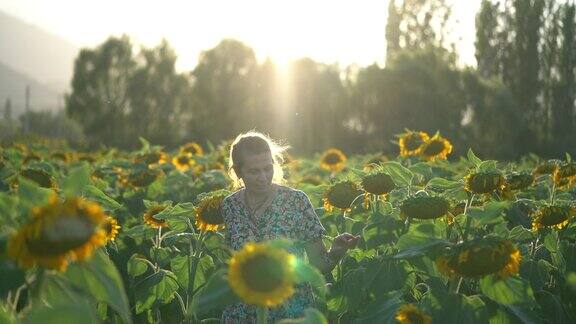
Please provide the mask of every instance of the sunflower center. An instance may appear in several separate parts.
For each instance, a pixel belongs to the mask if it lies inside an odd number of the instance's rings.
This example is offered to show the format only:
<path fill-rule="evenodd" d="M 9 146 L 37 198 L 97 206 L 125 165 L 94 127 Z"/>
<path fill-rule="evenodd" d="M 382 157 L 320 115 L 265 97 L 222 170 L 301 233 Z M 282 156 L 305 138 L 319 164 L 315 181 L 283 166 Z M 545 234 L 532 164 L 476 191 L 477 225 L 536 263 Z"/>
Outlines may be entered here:
<path fill-rule="evenodd" d="M 405 142 L 405 146 L 408 150 L 412 151 L 417 149 L 424 143 L 421 137 L 417 135 L 412 135 L 408 137 L 407 137 Z"/>
<path fill-rule="evenodd" d="M 334 153 L 331 153 L 327 155 L 324 160 L 326 164 L 337 164 L 341 162 L 342 161 L 339 155 Z"/>
<path fill-rule="evenodd" d="M 426 146 L 423 151 L 423 154 L 427 156 L 434 156 L 440 154 L 445 148 L 444 144 L 442 141 L 434 140 L 427 145 Z"/>
<path fill-rule="evenodd" d="M 383 173 L 378 173 L 367 177 L 363 179 L 363 183 L 364 189 L 368 192 L 372 194 L 378 195 L 387 194 L 395 188 L 395 184 L 392 179 L 390 175 Z"/>
<path fill-rule="evenodd" d="M 440 197 L 416 197 L 406 201 L 401 207 L 401 211 L 406 215 L 412 218 L 421 219 L 432 219 L 440 217 L 444 215 L 448 212 L 449 205 L 447 201 Z"/>
<path fill-rule="evenodd" d="M 269 292 L 281 286 L 284 281 L 285 272 L 281 262 L 275 258 L 265 255 L 256 255 L 245 262 L 242 268 L 242 276 L 243 278 L 251 289 L 261 292 Z"/>
<path fill-rule="evenodd" d="M 331 205 L 340 208 L 345 209 L 350 207 L 355 198 L 361 194 L 361 191 L 350 184 L 346 183 L 341 183 L 343 184 L 338 184 L 333 187 L 327 195 L 328 200 Z"/>
<path fill-rule="evenodd" d="M 59 255 L 66 252 L 83 245 L 88 241 L 93 234 L 95 229 L 94 225 L 87 218 L 72 216 L 60 217 L 54 220 L 54 222 L 42 228 L 41 233 L 38 238 L 32 238 L 27 241 L 30 252 L 37 255 L 52 256 Z"/>
<path fill-rule="evenodd" d="M 540 223 L 545 226 L 551 226 L 556 225 L 563 222 L 568 218 L 568 214 L 567 210 L 560 208 L 556 207 L 556 208 L 553 207 L 548 210 L 548 212 L 544 214 L 544 216 L 540 218 Z"/>
<path fill-rule="evenodd" d="M 220 211 L 219 205 L 217 206 L 213 206 L 209 205 L 200 212 L 200 216 L 203 222 L 214 225 L 222 224 L 224 221 Z"/>
<path fill-rule="evenodd" d="M 506 266 L 510 259 L 510 253 L 505 249 L 503 245 L 493 246 L 495 247 L 483 246 L 474 247 L 465 250 L 460 253 L 455 261 L 457 272 L 467 276 L 481 276 L 497 272 Z M 465 257 L 460 257 L 460 255 L 465 255 Z"/>
<path fill-rule="evenodd" d="M 52 186 L 52 181 L 50 177 L 47 173 L 37 170 L 25 170 L 20 174 L 24 177 L 35 182 L 42 187 L 47 188 L 53 187 Z"/>

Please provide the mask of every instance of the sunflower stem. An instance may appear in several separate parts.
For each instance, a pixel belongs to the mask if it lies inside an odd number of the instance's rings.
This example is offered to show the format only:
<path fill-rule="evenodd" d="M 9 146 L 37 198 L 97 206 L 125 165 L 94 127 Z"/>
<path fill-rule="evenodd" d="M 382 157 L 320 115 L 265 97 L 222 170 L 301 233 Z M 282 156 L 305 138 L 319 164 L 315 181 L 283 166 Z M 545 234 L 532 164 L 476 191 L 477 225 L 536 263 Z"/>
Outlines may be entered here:
<path fill-rule="evenodd" d="M 551 196 L 551 203 L 549 204 L 554 205 L 556 193 L 556 185 L 553 181 Z"/>
<path fill-rule="evenodd" d="M 193 256 L 190 250 L 191 256 L 189 274 L 188 279 L 189 277 L 187 296 L 191 296 L 194 291 L 194 282 L 198 264 L 200 259 L 201 249 L 204 239 L 206 236 L 206 231 L 200 231 L 200 234 L 195 246 Z M 192 248 L 192 241 L 190 244 Z M 192 238 L 191 236 L 191 242 Z"/>
<path fill-rule="evenodd" d="M 257 324 L 266 324 L 267 322 L 268 312 L 268 308 L 264 306 L 257 306 Z"/>

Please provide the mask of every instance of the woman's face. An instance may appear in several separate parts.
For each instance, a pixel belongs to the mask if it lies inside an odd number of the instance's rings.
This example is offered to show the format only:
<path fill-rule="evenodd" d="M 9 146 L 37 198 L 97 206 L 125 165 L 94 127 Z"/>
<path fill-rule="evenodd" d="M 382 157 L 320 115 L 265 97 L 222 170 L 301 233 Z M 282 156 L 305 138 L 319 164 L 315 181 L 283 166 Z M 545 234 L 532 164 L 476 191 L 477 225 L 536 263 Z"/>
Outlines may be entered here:
<path fill-rule="evenodd" d="M 243 181 L 246 189 L 253 192 L 264 193 L 270 190 L 274 173 L 274 165 L 272 157 L 268 151 L 263 153 L 253 154 L 247 153 L 243 158 L 243 164 L 240 170 L 240 177 Z"/>

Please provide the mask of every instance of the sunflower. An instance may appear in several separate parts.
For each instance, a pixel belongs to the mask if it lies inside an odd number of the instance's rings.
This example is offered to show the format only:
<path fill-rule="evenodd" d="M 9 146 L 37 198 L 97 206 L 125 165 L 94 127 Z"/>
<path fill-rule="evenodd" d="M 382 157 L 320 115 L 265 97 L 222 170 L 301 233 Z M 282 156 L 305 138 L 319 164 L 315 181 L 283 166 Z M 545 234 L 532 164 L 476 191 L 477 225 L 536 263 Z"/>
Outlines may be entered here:
<path fill-rule="evenodd" d="M 320 165 L 322 168 L 332 172 L 336 172 L 342 170 L 344 166 L 347 159 L 346 155 L 340 150 L 335 148 L 332 148 L 325 151 L 322 156 L 320 161 Z"/>
<path fill-rule="evenodd" d="M 95 154 L 91 153 L 78 153 L 77 155 L 77 159 L 80 161 L 85 161 L 91 163 L 93 163 L 97 161 L 97 158 Z"/>
<path fill-rule="evenodd" d="M 161 151 L 154 151 L 156 152 L 151 152 L 137 155 L 134 160 L 135 163 L 143 163 L 147 165 L 148 167 L 153 168 L 166 163 L 168 162 L 168 156 L 165 152 Z"/>
<path fill-rule="evenodd" d="M 548 160 L 541 163 L 537 165 L 533 171 L 534 176 L 537 176 L 545 174 L 553 174 L 559 167 L 561 163 L 561 161 L 560 160 L 552 159 L 553 160 Z"/>
<path fill-rule="evenodd" d="M 155 205 L 147 209 L 143 216 L 143 222 L 153 228 L 157 228 L 168 227 L 168 224 L 166 220 L 163 220 L 155 218 L 154 216 L 163 211 L 168 206 L 162 205 Z"/>
<path fill-rule="evenodd" d="M 561 165 L 556 169 L 555 169 L 553 173 L 553 180 L 556 186 L 560 187 L 564 187 L 570 185 L 576 177 L 576 163 L 572 162 Z"/>
<path fill-rule="evenodd" d="M 437 133 L 423 144 L 418 151 L 419 155 L 428 161 L 439 159 L 446 159 L 448 154 L 452 152 L 453 147 L 451 143 L 446 139 L 442 137 Z"/>
<path fill-rule="evenodd" d="M 418 155 L 423 144 L 428 141 L 430 137 L 427 133 L 420 131 L 421 132 L 407 131 L 408 132 L 398 135 L 399 139 L 398 143 L 400 148 L 400 155 L 403 157 L 413 156 Z"/>
<path fill-rule="evenodd" d="M 482 194 L 491 193 L 498 189 L 503 189 L 505 185 L 505 180 L 501 173 L 495 170 L 490 170 L 486 171 L 481 171 L 475 172 L 468 174 L 465 178 L 465 190 L 472 193 L 478 194 Z"/>
<path fill-rule="evenodd" d="M 142 169 L 140 170 L 134 170 L 127 176 L 126 181 L 127 184 L 133 187 L 140 188 L 148 186 L 161 176 L 161 171 L 152 169 Z"/>
<path fill-rule="evenodd" d="M 225 194 L 216 194 L 218 195 L 208 196 L 201 200 L 198 205 L 195 209 L 195 213 L 196 217 L 195 224 L 198 229 L 204 231 L 216 231 L 224 227 L 224 221 L 221 210 L 221 204 L 223 200 L 226 196 Z"/>
<path fill-rule="evenodd" d="M 482 277 L 491 274 L 495 274 L 502 278 L 518 273 L 521 256 L 520 252 L 511 241 L 499 239 L 491 238 L 489 239 L 476 239 L 462 243 L 451 249 L 447 254 L 437 257 L 435 261 L 438 269 L 442 273 L 450 277 L 462 277 L 473 278 Z"/>
<path fill-rule="evenodd" d="M 402 218 L 425 219 L 434 219 L 439 218 L 447 214 L 449 210 L 449 202 L 445 198 L 437 196 L 432 196 L 421 195 L 410 197 L 403 201 L 399 211 L 401 211 L 400 215 Z"/>
<path fill-rule="evenodd" d="M 281 248 L 276 248 L 264 243 L 247 243 L 242 250 L 236 252 L 230 260 L 229 267 L 228 280 L 232 289 L 245 303 L 255 305 L 267 307 L 274 307 L 281 304 L 294 293 L 296 257 Z"/>
<path fill-rule="evenodd" d="M 549 227 L 554 227 L 558 229 L 561 229 L 567 226 L 570 220 L 574 216 L 575 212 L 574 209 L 569 206 L 543 206 L 538 209 L 533 213 L 532 218 L 533 218 L 532 225 L 533 230 L 538 230 L 542 228 Z"/>
<path fill-rule="evenodd" d="M 105 229 L 107 240 L 112 241 L 114 241 L 118 234 L 121 227 L 118 223 L 116 219 L 112 217 L 108 217 L 104 223 L 103 226 L 104 230 Z"/>
<path fill-rule="evenodd" d="M 65 271 L 70 261 L 79 261 L 84 260 L 91 256 L 93 250 L 106 244 L 107 235 L 103 226 L 108 217 L 98 204 L 76 197 L 71 198 L 61 203 L 54 194 L 47 205 L 33 208 L 31 221 L 25 225 L 13 236 L 9 239 L 7 250 L 8 256 L 19 263 L 22 267 L 27 268 L 39 265 L 49 269 L 55 269 L 59 271 Z"/>
<path fill-rule="evenodd" d="M 362 186 L 366 192 L 365 195 L 364 207 L 368 209 L 372 197 L 378 198 L 381 196 L 386 196 L 390 192 L 396 188 L 396 186 L 391 176 L 388 174 L 381 171 L 370 173 L 362 178 L 361 182 Z"/>
<path fill-rule="evenodd" d="M 398 311 L 397 311 L 395 319 L 401 324 L 431 324 L 431 317 L 427 314 L 418 309 L 415 305 L 411 304 L 406 304 L 399 307 Z"/>
<path fill-rule="evenodd" d="M 344 211 L 350 211 L 352 203 L 356 198 L 362 194 L 362 191 L 357 184 L 349 180 L 334 183 L 326 190 L 324 200 L 324 208 L 330 212 L 336 207 Z"/>
<path fill-rule="evenodd" d="M 56 159 L 54 160 L 59 160 L 64 163 L 66 163 L 70 162 L 74 160 L 74 154 L 71 152 L 56 152 L 52 154 L 51 153 L 51 158 Z"/>
<path fill-rule="evenodd" d="M 50 188 L 55 189 L 57 186 L 55 181 L 53 177 L 46 171 L 42 169 L 32 168 L 28 168 L 20 171 L 19 175 L 36 183 L 41 187 L 46 188 Z"/>
<path fill-rule="evenodd" d="M 534 177 L 532 173 L 528 172 L 513 172 L 515 173 L 508 174 L 505 179 L 505 183 L 504 190 L 521 190 L 526 188 L 532 185 L 534 181 Z"/>
<path fill-rule="evenodd" d="M 190 154 L 193 156 L 200 156 L 204 155 L 204 152 L 202 148 L 198 143 L 194 142 L 190 142 L 180 147 L 180 153 L 183 154 Z"/>
<path fill-rule="evenodd" d="M 364 169 L 367 170 L 372 170 L 376 168 L 382 164 L 383 163 L 389 161 L 388 157 L 385 155 L 383 154 L 379 154 L 369 159 L 365 164 Z"/>
<path fill-rule="evenodd" d="M 178 170 L 183 172 L 186 171 L 196 164 L 195 160 L 194 160 L 192 155 L 189 153 L 180 153 L 180 154 L 172 158 L 172 163 L 176 168 Z"/>
<path fill-rule="evenodd" d="M 23 164 L 27 164 L 32 161 L 39 161 L 42 159 L 41 156 L 33 152 L 31 152 L 27 154 L 23 162 Z"/>

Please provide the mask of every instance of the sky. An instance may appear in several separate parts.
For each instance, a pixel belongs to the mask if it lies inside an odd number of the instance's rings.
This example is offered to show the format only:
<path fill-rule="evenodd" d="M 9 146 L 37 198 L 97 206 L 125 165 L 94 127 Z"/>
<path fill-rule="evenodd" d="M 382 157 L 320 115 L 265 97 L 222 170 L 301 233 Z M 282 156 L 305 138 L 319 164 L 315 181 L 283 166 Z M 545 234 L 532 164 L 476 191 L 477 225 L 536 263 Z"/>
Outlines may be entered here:
<path fill-rule="evenodd" d="M 337 63 L 342 67 L 354 64 L 365 66 L 376 63 L 383 67 L 385 54 L 385 34 L 388 0 L 207 0 L 103 0 L 95 1 L 73 0 L 0 0 L 0 10 L 70 41 L 80 47 L 95 47 L 112 35 L 128 34 L 135 43 L 150 47 L 158 45 L 164 37 L 178 54 L 177 69 L 181 71 L 193 69 L 201 51 L 213 48 L 224 38 L 238 39 L 253 49 L 261 62 L 268 57 L 280 64 L 303 57 L 309 57 L 318 62 L 329 64 Z M 475 65 L 474 52 L 474 17 L 480 5 L 480 0 L 455 1 L 453 17 L 456 21 L 453 37 L 458 40 L 457 45 L 461 65 Z"/>

